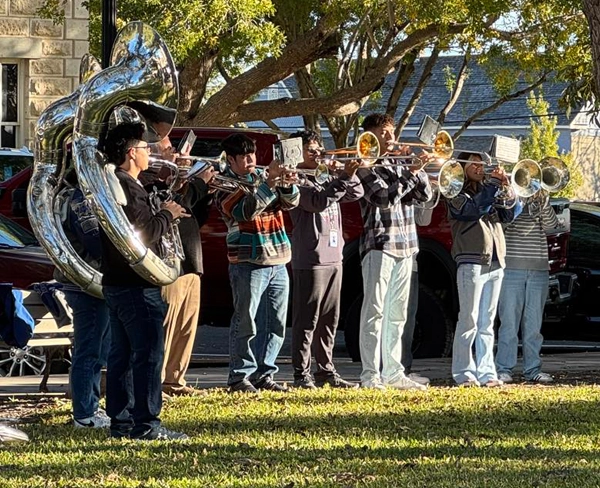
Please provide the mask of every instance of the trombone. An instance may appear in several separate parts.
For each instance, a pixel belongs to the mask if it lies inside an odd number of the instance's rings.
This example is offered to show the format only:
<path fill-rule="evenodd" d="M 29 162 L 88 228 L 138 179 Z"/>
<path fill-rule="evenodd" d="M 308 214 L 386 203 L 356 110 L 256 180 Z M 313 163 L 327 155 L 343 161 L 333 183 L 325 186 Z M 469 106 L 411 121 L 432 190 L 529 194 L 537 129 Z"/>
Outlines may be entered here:
<path fill-rule="evenodd" d="M 437 134 L 432 144 L 418 143 L 405 143 L 401 141 L 395 141 L 391 144 L 396 147 L 405 146 L 412 147 L 429 148 L 436 159 L 446 161 L 450 159 L 454 151 L 454 145 L 451 135 L 446 131 L 440 130 Z M 397 151 L 391 151 L 386 154 L 385 158 L 395 160 L 397 159 L 404 160 L 408 159 L 412 162 L 402 163 L 407 167 L 424 168 L 432 161 L 424 162 L 418 155 L 406 155 Z M 376 163 L 375 161 L 382 158 L 376 158 L 373 160 L 368 160 L 363 163 L 365 167 L 385 167 L 395 163 Z"/>
<path fill-rule="evenodd" d="M 357 142 L 356 146 L 322 151 L 320 156 L 316 159 L 322 161 L 333 159 L 337 161 L 363 159 L 375 159 L 379 158 L 381 148 L 378 140 L 374 133 L 369 131 L 365 131 L 358 136 Z"/>

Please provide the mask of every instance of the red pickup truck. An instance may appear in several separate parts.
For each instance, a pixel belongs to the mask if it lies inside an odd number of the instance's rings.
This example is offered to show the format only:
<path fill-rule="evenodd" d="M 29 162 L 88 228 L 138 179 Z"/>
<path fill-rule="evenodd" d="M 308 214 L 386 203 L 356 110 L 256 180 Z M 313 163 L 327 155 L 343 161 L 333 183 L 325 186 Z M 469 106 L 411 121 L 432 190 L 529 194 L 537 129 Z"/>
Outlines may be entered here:
<path fill-rule="evenodd" d="M 450 354 L 458 307 L 454 262 L 450 254 L 451 236 L 445 205 L 441 204 L 434 211 L 432 221 L 429 226 L 419 228 L 420 252 L 418 257 L 420 288 L 418 313 L 414 344 L 416 357 L 433 357 L 446 356 Z M 228 325 L 232 311 L 232 301 L 227 269 L 228 264 L 225 245 L 226 227 L 217 209 L 213 207 L 208 220 L 202 228 L 201 235 L 203 249 L 205 274 L 203 278 L 201 319 L 203 323 Z M 342 291 L 342 315 L 340 327 L 344 329 L 348 352 L 353 359 L 359 359 L 358 340 L 359 315 L 362 298 L 362 280 L 358 248 L 359 237 L 362 230 L 362 221 L 358 203 L 342 205 L 346 245 L 344 249 L 344 275 Z M 548 316 L 558 316 L 563 313 L 562 304 L 568 301 L 572 289 L 573 279 L 570 273 L 562 273 L 565 268 L 569 235 L 568 228 L 551 233 L 548 237 L 551 273 L 551 287 L 546 311 Z M 243 131 L 257 141 L 257 159 L 260 164 L 267 164 L 272 160 L 273 144 L 280 138 L 275 132 L 226 128 L 194 128 L 197 138 L 191 155 L 217 157 L 221 152 L 220 141 L 234 131 Z M 25 193 L 31 173 L 30 167 L 0 185 L 0 212 L 28 227 L 25 203 Z M 560 200 L 553 203 L 560 218 L 568 223 L 568 201 Z M 170 135 L 174 148 L 189 129 L 176 127 Z M 289 230 L 293 232 L 288 220 Z"/>

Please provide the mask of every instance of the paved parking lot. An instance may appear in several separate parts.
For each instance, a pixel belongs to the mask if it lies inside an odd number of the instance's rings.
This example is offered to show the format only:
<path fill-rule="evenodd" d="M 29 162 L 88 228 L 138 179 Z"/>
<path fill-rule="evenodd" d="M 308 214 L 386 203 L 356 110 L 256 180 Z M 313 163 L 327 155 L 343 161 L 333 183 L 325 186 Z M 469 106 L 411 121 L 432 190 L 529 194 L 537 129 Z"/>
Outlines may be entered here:
<path fill-rule="evenodd" d="M 600 383 L 600 352 L 581 352 L 577 353 L 554 354 L 544 356 L 544 371 L 553 374 L 596 372 L 587 379 L 588 382 Z M 188 372 L 186 378 L 190 384 L 199 388 L 225 387 L 227 377 L 227 365 L 217 357 L 214 357 L 202 367 L 193 366 Z M 441 359 L 416 359 L 414 365 L 414 371 L 431 378 L 433 386 L 449 384 L 451 379 L 450 371 L 451 359 L 446 357 Z M 28 396 L 36 394 L 39 381 L 39 377 L 24 377 L 20 378 L 0 378 L 0 399 L 4 398 Z M 358 381 L 361 367 L 360 363 L 354 363 L 348 358 L 338 358 L 336 362 L 338 370 L 343 377 L 349 380 Z M 68 379 L 67 375 L 52 375 L 49 384 L 50 395 L 64 395 L 67 389 Z M 293 377 L 291 365 L 289 359 L 284 356 L 279 363 L 280 371 L 276 378 L 280 381 L 291 382 Z"/>

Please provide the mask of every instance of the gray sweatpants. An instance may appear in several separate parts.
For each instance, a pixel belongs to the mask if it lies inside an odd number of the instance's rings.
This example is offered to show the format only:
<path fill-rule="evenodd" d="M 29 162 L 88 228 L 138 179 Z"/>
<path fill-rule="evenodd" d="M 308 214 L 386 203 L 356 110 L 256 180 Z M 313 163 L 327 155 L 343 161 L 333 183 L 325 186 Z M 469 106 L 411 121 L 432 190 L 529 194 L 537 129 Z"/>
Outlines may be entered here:
<path fill-rule="evenodd" d="M 310 374 L 311 368 L 311 349 L 315 359 L 317 367 L 315 374 L 315 379 L 324 378 L 334 375 L 333 355 L 334 341 L 340 313 L 340 298 L 342 279 L 342 265 L 303 270 L 299 269 L 293 270 L 293 288 L 292 353 L 292 362 L 294 370 L 294 378 L 299 379 Z"/>

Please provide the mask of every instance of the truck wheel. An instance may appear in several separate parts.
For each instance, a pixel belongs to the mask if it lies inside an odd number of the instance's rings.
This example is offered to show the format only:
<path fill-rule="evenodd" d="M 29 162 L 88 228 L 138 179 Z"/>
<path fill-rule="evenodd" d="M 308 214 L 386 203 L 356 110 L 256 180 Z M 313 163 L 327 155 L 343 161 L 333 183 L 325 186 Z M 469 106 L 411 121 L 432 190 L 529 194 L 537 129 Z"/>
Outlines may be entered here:
<path fill-rule="evenodd" d="M 419 301 L 412 347 L 414 358 L 446 357 L 450 356 L 452 349 L 454 327 L 453 321 L 446 307 L 441 299 L 428 287 L 421 284 L 419 287 Z"/>
<path fill-rule="evenodd" d="M 419 285 L 419 306 L 417 314 L 415 331 L 413 337 L 413 353 L 415 358 L 440 357 L 448 357 L 451 353 L 454 329 L 452 320 L 444 304 L 431 289 L 423 285 Z M 360 321 L 360 312 L 363 298 L 362 294 L 356 297 L 345 316 L 344 326 L 345 330 L 345 341 L 348 354 L 355 363 L 360 361 L 359 335 Z"/>

